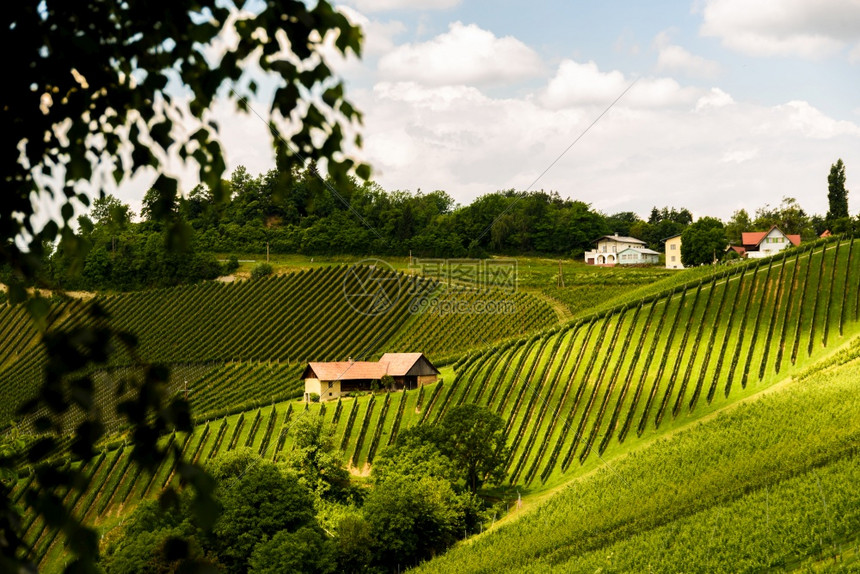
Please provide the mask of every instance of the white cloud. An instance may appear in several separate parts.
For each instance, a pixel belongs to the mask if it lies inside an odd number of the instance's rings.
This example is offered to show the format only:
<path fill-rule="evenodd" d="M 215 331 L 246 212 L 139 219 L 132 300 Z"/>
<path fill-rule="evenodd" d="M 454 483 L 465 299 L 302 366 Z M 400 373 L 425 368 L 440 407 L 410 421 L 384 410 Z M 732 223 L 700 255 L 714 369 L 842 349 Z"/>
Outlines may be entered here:
<path fill-rule="evenodd" d="M 680 72 L 691 77 L 712 79 L 720 74 L 720 66 L 717 62 L 695 55 L 678 45 L 670 44 L 667 33 L 662 33 L 657 36 L 656 43 L 658 50 L 657 70 L 663 72 Z"/>
<path fill-rule="evenodd" d="M 401 22 L 396 20 L 388 21 L 375 20 L 348 6 L 338 6 L 338 10 L 343 13 L 352 24 L 360 27 L 364 38 L 362 52 L 364 57 L 381 55 L 390 52 L 395 46 L 395 38 L 406 31 L 406 26 Z"/>
<path fill-rule="evenodd" d="M 447 85 L 496 85 L 534 76 L 543 72 L 543 65 L 535 51 L 511 36 L 498 38 L 491 32 L 484 30 L 473 24 L 465 25 L 459 22 L 450 23 L 449 31 L 423 43 L 402 45 L 380 59 L 379 70 L 382 77 L 388 80 L 413 81 L 432 86 Z"/>
<path fill-rule="evenodd" d="M 860 2 L 853 0 L 759 0 L 752 2 L 745 0 L 708 0 L 703 10 L 704 20 L 700 33 L 706 36 L 719 37 L 725 45 L 735 50 L 754 56 L 798 56 L 811 59 L 833 56 L 860 39 Z"/>
<path fill-rule="evenodd" d="M 712 88 L 708 94 L 704 95 L 698 99 L 695 109 L 698 111 L 711 107 L 721 107 L 735 103 L 731 95 L 717 88 Z"/>
<path fill-rule="evenodd" d="M 633 82 L 619 71 L 601 72 L 593 61 L 581 64 L 571 60 L 564 60 L 540 97 L 541 102 L 549 108 L 557 109 L 581 105 L 607 105 L 616 99 Z M 660 107 L 691 103 L 698 95 L 698 90 L 682 87 L 673 79 L 669 78 L 641 79 L 624 97 L 622 105 L 640 107 Z"/>
<path fill-rule="evenodd" d="M 772 107 L 734 101 L 730 95 L 716 87 L 687 107 L 634 107 L 619 105 L 608 113 L 536 183 L 535 189 L 555 190 L 609 213 L 628 209 L 646 215 L 652 205 L 686 206 L 700 213 L 727 218 L 738 208 L 754 209 L 766 203 L 776 204 L 784 194 L 797 198 L 809 213 L 826 212 L 826 172 L 835 157 L 860 164 L 860 157 L 850 150 L 860 150 L 860 128 L 856 123 L 836 121 L 805 102 L 794 102 Z M 463 204 L 479 195 L 501 189 L 527 187 L 595 118 L 600 109 L 586 102 L 559 108 L 546 107 L 540 97 L 493 98 L 469 86 L 428 87 L 412 82 L 385 82 L 356 97 L 365 113 L 365 148 L 362 156 L 374 166 L 376 180 L 387 189 L 444 189 Z M 621 86 L 617 77 L 607 74 L 605 90 Z"/>
<path fill-rule="evenodd" d="M 364 12 L 398 11 L 413 10 L 442 10 L 452 8 L 460 4 L 460 0 L 349 0 L 346 2 Z"/>
<path fill-rule="evenodd" d="M 738 149 L 728 150 L 723 153 L 721 160 L 724 163 L 736 163 L 740 164 L 753 159 L 758 155 L 760 149 L 752 147 Z"/>
<path fill-rule="evenodd" d="M 773 109 L 781 118 L 780 123 L 775 122 L 769 125 L 775 132 L 784 132 L 788 131 L 797 132 L 808 138 L 829 140 L 841 136 L 860 136 L 860 127 L 850 121 L 841 121 L 830 118 L 820 111 L 804 101 L 792 101 L 783 105 L 777 106 Z"/>

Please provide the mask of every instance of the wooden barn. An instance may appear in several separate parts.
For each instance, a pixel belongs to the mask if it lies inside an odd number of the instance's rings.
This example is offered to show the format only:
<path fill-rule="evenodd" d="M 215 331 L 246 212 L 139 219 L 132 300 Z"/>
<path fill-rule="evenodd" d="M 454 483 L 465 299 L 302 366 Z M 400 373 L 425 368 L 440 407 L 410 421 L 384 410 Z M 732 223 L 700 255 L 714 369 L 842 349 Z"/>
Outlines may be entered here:
<path fill-rule="evenodd" d="M 332 400 L 352 391 L 370 391 L 376 386 L 381 386 L 383 377 L 388 376 L 393 379 L 394 390 L 414 389 L 422 385 L 437 381 L 439 370 L 421 353 L 385 353 L 378 362 L 358 361 L 320 362 L 309 362 L 301 377 L 305 382 L 304 399 L 309 401 L 312 394 L 318 394 L 321 401 Z"/>

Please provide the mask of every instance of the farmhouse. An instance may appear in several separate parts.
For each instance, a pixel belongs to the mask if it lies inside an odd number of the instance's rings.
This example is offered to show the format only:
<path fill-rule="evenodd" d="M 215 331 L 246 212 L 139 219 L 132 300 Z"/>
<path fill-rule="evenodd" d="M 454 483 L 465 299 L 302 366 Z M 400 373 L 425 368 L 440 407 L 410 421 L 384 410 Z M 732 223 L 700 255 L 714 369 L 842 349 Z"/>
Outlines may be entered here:
<path fill-rule="evenodd" d="M 646 249 L 644 241 L 632 237 L 620 236 L 617 234 L 603 236 L 593 241 L 596 245 L 594 249 L 585 253 L 585 262 L 588 264 L 613 266 L 619 263 L 623 263 L 619 259 L 619 254 L 625 250 L 630 249 L 647 251 L 646 256 L 655 252 Z M 628 261 L 633 262 L 629 257 L 628 253 Z M 644 261 L 636 261 L 636 263 L 641 263 Z"/>
<path fill-rule="evenodd" d="M 763 258 L 771 256 L 789 247 L 799 245 L 801 241 L 800 235 L 788 235 L 783 233 L 778 227 L 774 225 L 768 231 L 758 232 L 743 232 L 741 246 L 733 245 L 727 249 L 733 250 L 743 257 L 750 258 Z"/>
<path fill-rule="evenodd" d="M 302 373 L 305 385 L 304 398 L 307 402 L 312 394 L 317 394 L 322 401 L 336 399 L 350 391 L 368 391 L 381 385 L 384 376 L 392 377 L 394 389 L 413 389 L 436 381 L 439 374 L 438 369 L 421 353 L 385 353 L 377 362 L 367 361 L 310 362 Z"/>
<path fill-rule="evenodd" d="M 666 258 L 665 263 L 667 269 L 683 269 L 684 267 L 681 258 L 681 234 L 677 234 L 664 240 Z"/>

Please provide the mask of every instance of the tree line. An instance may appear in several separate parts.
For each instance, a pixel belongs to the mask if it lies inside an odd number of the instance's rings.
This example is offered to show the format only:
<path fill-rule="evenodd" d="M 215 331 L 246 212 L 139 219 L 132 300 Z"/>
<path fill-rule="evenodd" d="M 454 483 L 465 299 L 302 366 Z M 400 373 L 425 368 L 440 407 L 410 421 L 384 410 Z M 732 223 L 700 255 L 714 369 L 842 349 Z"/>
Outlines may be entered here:
<path fill-rule="evenodd" d="M 830 210 L 825 216 L 808 214 L 794 198 L 784 197 L 778 206 L 764 205 L 752 214 L 741 208 L 725 222 L 705 215 L 696 221 L 688 208 L 653 207 L 646 220 L 629 211 L 606 215 L 582 201 L 561 198 L 557 192 L 504 190 L 480 196 L 468 205 L 458 205 L 446 191 L 427 192 L 386 191 L 375 183 L 349 179 L 338 187 L 320 178 L 314 169 L 273 170 L 255 177 L 239 166 L 223 186 L 228 190 L 227 201 L 220 201 L 202 184 L 186 195 L 175 193 L 167 199 L 153 189 L 144 196 L 139 216 L 111 194 L 95 200 L 89 213 L 78 217 L 78 232 L 43 248 L 42 283 L 68 290 L 130 290 L 169 286 L 214 278 L 236 270 L 236 255 L 221 264 L 214 254 L 259 253 L 323 255 L 413 255 L 421 257 L 485 257 L 492 254 L 515 255 L 539 254 L 580 259 L 596 238 L 613 233 L 640 239 L 652 250 L 663 252 L 665 238 L 682 235 L 682 260 L 685 265 L 701 265 L 732 255 L 726 245 L 740 245 L 743 231 L 766 230 L 776 224 L 785 234 L 799 234 L 804 242 L 814 239 L 826 230 L 836 233 L 855 231 L 860 217 L 852 218 L 848 210 L 844 163 L 839 159 L 828 176 Z M 8 279 L 8 268 L 0 279 Z"/>

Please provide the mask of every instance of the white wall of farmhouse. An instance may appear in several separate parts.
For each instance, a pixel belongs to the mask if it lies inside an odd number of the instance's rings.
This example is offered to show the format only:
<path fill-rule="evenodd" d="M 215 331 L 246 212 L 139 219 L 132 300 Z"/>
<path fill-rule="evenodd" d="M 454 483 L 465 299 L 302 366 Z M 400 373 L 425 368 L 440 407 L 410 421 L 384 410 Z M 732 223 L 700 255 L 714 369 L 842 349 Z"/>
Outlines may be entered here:
<path fill-rule="evenodd" d="M 747 251 L 747 258 L 762 258 L 769 257 L 787 248 L 793 246 L 791 242 L 779 229 L 774 228 L 764 238 L 759 245 L 758 251 Z"/>

